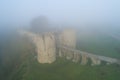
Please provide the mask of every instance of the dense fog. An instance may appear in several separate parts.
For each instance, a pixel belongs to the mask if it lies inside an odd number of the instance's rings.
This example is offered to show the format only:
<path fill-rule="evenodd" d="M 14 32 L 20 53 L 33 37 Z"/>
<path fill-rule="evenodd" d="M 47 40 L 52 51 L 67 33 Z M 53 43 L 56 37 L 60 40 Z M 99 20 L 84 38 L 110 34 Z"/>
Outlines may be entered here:
<path fill-rule="evenodd" d="M 94 80 L 119 80 L 120 68 L 119 63 L 120 65 L 120 8 L 120 0 L 0 0 L 0 80 L 41 80 L 69 80 L 89 80 L 87 79 Z M 56 47 L 58 43 L 54 36 L 60 37 L 62 43 L 61 34 L 63 39 L 63 43 L 70 45 L 70 44 L 74 45 L 74 49 L 91 53 L 94 55 L 98 55 L 103 56 L 102 58 L 108 59 L 108 61 L 114 61 L 118 64 L 111 64 L 106 62 L 108 66 L 106 66 L 104 61 L 100 66 L 92 66 L 91 68 L 89 60 L 87 66 L 82 66 L 79 64 L 75 64 L 60 58 L 59 60 L 57 51 L 60 48 Z M 44 44 L 46 40 L 46 45 L 42 46 L 39 51 L 48 44 L 48 48 L 52 44 L 53 50 L 56 49 L 56 54 L 54 50 L 54 60 L 58 57 L 57 61 L 49 65 L 47 64 L 43 65 L 37 62 L 37 58 L 38 54 L 36 50 L 37 50 L 35 46 L 41 44 L 42 40 Z M 65 53 L 71 53 L 73 58 L 80 58 L 77 60 L 81 60 L 79 53 L 78 52 L 76 57 L 74 57 L 74 54 L 69 51 Z M 26 32 L 31 33 L 33 37 L 27 38 L 29 37 L 24 34 L 21 35 L 21 32 Z M 95 63 L 94 60 L 92 61 L 96 64 L 100 64 L 100 61 Z M 74 42 L 69 43 L 71 39 Z M 48 62 L 53 60 L 52 59 L 48 60 Z M 70 32 L 69 29 L 73 29 Z M 110 57 L 109 59 L 105 57 Z M 50 77 L 49 79 L 46 75 Z M 89 58 L 93 59 L 91 58 L 89 55 Z M 80 74 L 83 73 L 83 75 Z M 85 76 L 88 75 L 88 77 Z M 44 56 L 43 59 L 44 61 Z"/>

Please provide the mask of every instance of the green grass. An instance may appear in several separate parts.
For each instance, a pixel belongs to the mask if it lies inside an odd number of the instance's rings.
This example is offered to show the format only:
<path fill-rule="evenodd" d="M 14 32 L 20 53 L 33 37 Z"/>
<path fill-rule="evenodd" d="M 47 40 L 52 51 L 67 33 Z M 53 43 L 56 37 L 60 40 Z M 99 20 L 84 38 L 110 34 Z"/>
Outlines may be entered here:
<path fill-rule="evenodd" d="M 96 54 L 106 56 L 120 59 L 120 41 L 113 38 L 109 36 L 103 34 L 102 36 L 102 34 L 98 35 L 97 33 L 97 35 L 87 36 L 80 36 L 78 33 L 77 49 L 85 51 Z"/>
<path fill-rule="evenodd" d="M 32 58 L 32 55 L 25 63 L 25 64 L 21 66 L 25 66 L 21 68 L 24 68 L 17 71 L 19 72 L 16 72 L 16 75 L 10 80 L 119 80 L 120 78 L 120 66 L 116 65 L 117 64 L 109 65 L 92 66 L 86 65 L 84 66 L 79 64 L 73 63 L 69 61 L 62 59 L 62 58 L 57 60 L 57 61 L 51 64 L 42 64 L 38 63 L 35 59 Z"/>

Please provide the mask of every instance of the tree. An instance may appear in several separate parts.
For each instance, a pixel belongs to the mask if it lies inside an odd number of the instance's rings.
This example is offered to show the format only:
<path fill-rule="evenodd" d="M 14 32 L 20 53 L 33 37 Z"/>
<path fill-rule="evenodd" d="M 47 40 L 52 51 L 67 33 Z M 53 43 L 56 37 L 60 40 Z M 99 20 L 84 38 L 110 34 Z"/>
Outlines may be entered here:
<path fill-rule="evenodd" d="M 48 19 L 44 16 L 40 16 L 35 18 L 31 21 L 31 31 L 36 32 L 34 33 L 39 33 L 46 32 L 48 29 L 49 23 Z"/>

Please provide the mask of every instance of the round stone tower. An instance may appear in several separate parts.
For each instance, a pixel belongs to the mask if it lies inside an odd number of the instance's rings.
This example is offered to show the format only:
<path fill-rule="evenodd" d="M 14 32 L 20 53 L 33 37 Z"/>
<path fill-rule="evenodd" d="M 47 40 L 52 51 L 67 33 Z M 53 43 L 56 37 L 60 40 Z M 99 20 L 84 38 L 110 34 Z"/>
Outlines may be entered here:
<path fill-rule="evenodd" d="M 59 38 L 60 38 L 60 45 L 61 47 L 64 46 L 66 47 L 75 49 L 76 47 L 76 31 L 73 29 L 66 29 L 62 31 Z M 71 54 L 72 53 L 68 51 L 61 48 L 61 50 L 59 52 L 59 56 L 66 56 L 67 59 L 70 59 L 74 56 Z"/>

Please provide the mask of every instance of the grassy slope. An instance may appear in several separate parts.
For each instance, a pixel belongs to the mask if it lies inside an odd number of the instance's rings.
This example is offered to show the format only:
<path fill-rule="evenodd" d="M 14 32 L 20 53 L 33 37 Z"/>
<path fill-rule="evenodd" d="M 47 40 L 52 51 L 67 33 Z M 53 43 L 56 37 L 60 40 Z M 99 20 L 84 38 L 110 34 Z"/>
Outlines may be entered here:
<path fill-rule="evenodd" d="M 1 61 L 0 66 L 0 80 L 8 80 L 9 77 L 11 73 L 17 70 L 21 64 L 25 61 L 23 61 L 25 56 L 31 51 L 31 47 L 28 40 L 27 39 L 20 36 L 15 32 L 13 33 L 11 33 L 7 36 L 3 36 L 5 37 L 2 42 L 0 42 L 1 45 L 2 43 L 2 47 L 0 44 L 1 49 L 0 47 L 1 51 L 0 52 L 0 60 L 1 58 L 0 63 Z"/>
<path fill-rule="evenodd" d="M 24 65 L 21 65 L 21 67 L 15 74 L 12 78 L 11 80 L 118 80 L 120 79 L 119 74 L 120 76 L 120 66 L 116 65 L 111 65 L 105 66 L 107 65 L 95 66 L 88 66 L 90 65 L 82 66 L 83 65 L 73 63 L 69 61 L 63 60 L 65 59 L 60 59 L 55 62 L 51 64 L 40 64 L 35 60 L 37 59 L 32 58 L 32 56 L 30 57 L 29 55 L 29 57 L 24 63 Z"/>
<path fill-rule="evenodd" d="M 104 34 L 98 34 L 86 35 L 82 36 L 84 35 L 79 35 L 78 33 L 78 41 L 77 45 L 78 43 L 77 47 L 80 51 L 81 50 L 89 52 L 96 54 L 107 56 L 116 58 L 120 59 L 120 41 L 113 38 Z"/>

